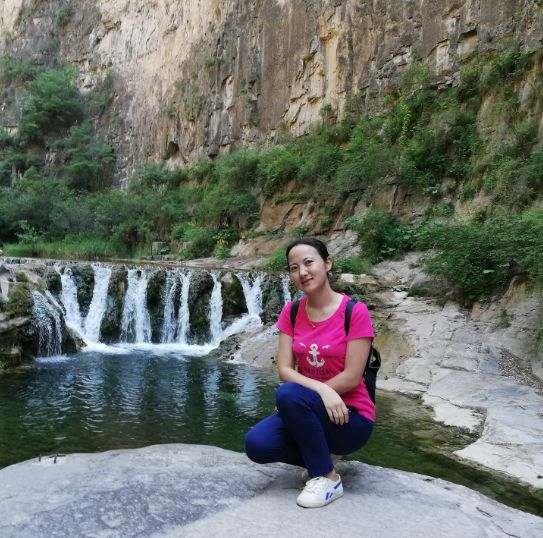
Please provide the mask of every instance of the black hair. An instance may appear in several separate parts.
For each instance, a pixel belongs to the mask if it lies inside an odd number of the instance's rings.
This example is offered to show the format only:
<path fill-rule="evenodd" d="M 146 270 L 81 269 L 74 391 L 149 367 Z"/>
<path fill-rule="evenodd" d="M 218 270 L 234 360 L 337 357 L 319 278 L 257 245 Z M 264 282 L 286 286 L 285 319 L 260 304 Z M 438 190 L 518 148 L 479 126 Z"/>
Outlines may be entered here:
<path fill-rule="evenodd" d="M 286 253 L 287 263 L 288 265 L 288 257 L 290 252 L 295 246 L 302 245 L 307 245 L 312 247 L 316 249 L 321 258 L 325 261 L 328 259 L 329 255 L 326 245 L 321 241 L 315 237 L 302 237 L 304 238 L 297 239 L 288 244 L 286 248 Z"/>

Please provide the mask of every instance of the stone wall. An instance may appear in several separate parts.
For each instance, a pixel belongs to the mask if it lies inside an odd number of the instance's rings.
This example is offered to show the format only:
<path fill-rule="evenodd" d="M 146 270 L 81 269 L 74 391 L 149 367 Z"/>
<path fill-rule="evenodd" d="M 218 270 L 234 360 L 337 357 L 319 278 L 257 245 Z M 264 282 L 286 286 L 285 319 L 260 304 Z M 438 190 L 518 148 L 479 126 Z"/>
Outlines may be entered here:
<path fill-rule="evenodd" d="M 117 177 L 124 182 L 138 163 L 163 159 L 172 164 L 192 163 L 205 154 L 212 156 L 243 146 L 263 145 L 284 130 L 300 135 L 314 122 L 341 115 L 349 98 L 361 112 L 379 106 L 379 97 L 395 82 L 408 64 L 422 60 L 446 83 L 451 83 L 461 66 L 471 55 L 500 47 L 514 39 L 526 50 L 538 47 L 543 23 L 543 10 L 532 0 L 412 0 L 400 2 L 389 0 L 163 0 L 73 0 L 69 2 L 26 0 L 5 0 L 0 7 L 0 55 L 30 56 L 48 62 L 59 56 L 80 68 L 79 86 L 84 93 L 109 83 L 112 94 L 105 111 L 97 120 L 100 130 L 117 152 Z M 67 21 L 59 19 L 59 8 L 68 2 L 73 8 Z"/>

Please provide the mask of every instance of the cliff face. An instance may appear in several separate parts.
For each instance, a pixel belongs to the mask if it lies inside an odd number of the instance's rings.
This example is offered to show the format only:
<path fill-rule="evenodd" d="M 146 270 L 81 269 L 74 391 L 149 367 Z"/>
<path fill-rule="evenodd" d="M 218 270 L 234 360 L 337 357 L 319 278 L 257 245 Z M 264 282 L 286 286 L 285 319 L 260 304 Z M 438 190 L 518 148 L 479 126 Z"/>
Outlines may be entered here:
<path fill-rule="evenodd" d="M 150 159 L 165 160 L 173 164 L 192 163 L 205 154 L 212 156 L 244 146 L 262 145 L 284 130 L 300 135 L 314 122 L 341 115 L 348 102 L 362 112 L 379 106 L 379 98 L 398 78 L 407 64 L 423 60 L 447 83 L 454 79 L 462 65 L 471 55 L 502 46 L 508 40 L 520 42 L 524 51 L 538 46 L 543 26 L 543 9 L 532 0 L 413 0 L 398 2 L 387 0 L 149 0 L 72 0 L 68 2 L 28 0 L 5 0 L 0 7 L 0 55 L 37 58 L 47 63 L 58 57 L 79 67 L 78 85 L 83 92 L 102 87 L 110 93 L 107 105 L 97 122 L 102 133 L 117 152 L 117 176 L 122 181 L 130 177 L 135 165 Z"/>

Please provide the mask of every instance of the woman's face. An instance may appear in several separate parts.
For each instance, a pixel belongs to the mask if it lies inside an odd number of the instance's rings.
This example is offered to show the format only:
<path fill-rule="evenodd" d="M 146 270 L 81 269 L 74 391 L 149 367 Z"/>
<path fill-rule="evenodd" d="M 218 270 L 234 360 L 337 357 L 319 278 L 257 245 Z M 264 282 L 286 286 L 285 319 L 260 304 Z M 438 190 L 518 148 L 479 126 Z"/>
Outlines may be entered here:
<path fill-rule="evenodd" d="M 307 294 L 320 290 L 324 286 L 328 285 L 327 273 L 332 268 L 332 261 L 330 257 L 324 260 L 315 248 L 309 245 L 300 244 L 291 249 L 288 256 L 289 271 L 290 277 L 296 288 Z"/>

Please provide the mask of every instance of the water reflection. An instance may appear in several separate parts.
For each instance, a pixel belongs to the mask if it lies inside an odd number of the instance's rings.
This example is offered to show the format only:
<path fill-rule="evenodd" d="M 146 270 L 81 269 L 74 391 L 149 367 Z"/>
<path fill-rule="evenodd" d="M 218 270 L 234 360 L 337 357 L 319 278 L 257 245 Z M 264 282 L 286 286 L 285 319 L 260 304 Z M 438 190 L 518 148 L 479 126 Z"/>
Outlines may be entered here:
<path fill-rule="evenodd" d="M 276 374 L 239 365 L 220 362 L 209 356 L 187 357 L 173 351 L 150 352 L 144 349 L 122 354 L 86 352 L 69 358 L 41 359 L 31 368 L 0 372 L 0 467 L 42 455 L 56 453 L 91 452 L 122 448 L 132 448 L 162 443 L 188 443 L 212 445 L 239 451 L 243 450 L 245 432 L 260 419 L 270 414 L 274 407 L 274 392 L 278 382 Z M 378 395 L 378 413 L 375 431 L 369 444 L 351 457 L 373 464 L 427 474 L 471 487 L 512 506 L 539 514 L 543 514 L 543 504 L 539 493 L 471 466 L 453 457 L 452 452 L 462 447 L 467 441 L 434 421 L 429 413 L 416 401 L 397 395 L 382 393 Z"/>
<path fill-rule="evenodd" d="M 68 360 L 40 360 L 34 368 L 0 375 L 0 465 L 4 466 L 42 454 L 57 452 L 99 451 L 115 448 L 124 448 L 171 442 L 204 443 L 242 451 L 245 431 L 257 420 L 272 410 L 276 376 L 245 367 L 225 364 L 208 357 L 184 357 L 173 354 L 158 356 L 143 352 L 136 352 L 128 355 L 80 354 Z"/>

